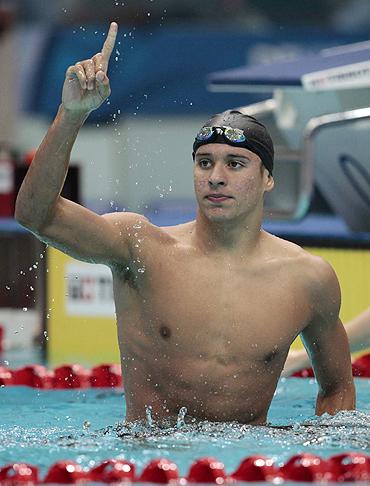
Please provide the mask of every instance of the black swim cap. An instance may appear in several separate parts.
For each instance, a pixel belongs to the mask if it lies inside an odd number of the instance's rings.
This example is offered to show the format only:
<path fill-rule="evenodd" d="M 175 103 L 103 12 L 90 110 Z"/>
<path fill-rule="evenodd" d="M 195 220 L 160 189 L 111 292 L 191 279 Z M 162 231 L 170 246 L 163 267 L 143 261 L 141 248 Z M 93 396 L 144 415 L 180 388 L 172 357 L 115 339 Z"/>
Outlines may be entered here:
<path fill-rule="evenodd" d="M 236 110 L 227 110 L 227 111 L 214 115 L 202 126 L 205 127 L 219 127 L 226 126 L 241 129 L 247 139 L 243 142 L 233 142 L 225 138 L 222 134 L 218 134 L 217 137 L 209 140 L 199 140 L 196 138 L 193 145 L 193 159 L 198 148 L 203 145 L 209 143 L 226 143 L 233 146 L 242 147 L 246 148 L 257 154 L 271 175 L 273 170 L 274 149 L 272 140 L 265 126 L 253 117 L 242 113 Z"/>

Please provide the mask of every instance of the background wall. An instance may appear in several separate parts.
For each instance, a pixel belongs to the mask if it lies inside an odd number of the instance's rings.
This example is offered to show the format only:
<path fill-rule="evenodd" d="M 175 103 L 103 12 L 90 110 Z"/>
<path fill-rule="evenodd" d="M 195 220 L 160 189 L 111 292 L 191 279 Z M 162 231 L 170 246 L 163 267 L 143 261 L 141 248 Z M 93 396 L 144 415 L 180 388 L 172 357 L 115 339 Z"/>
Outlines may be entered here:
<path fill-rule="evenodd" d="M 192 145 L 196 131 L 207 115 L 190 117 L 165 115 L 160 117 L 128 117 L 123 121 L 108 127 L 103 126 L 89 125 L 82 129 L 73 150 L 72 163 L 81 167 L 81 189 L 82 203 L 99 212 L 108 212 L 125 208 L 133 211 L 144 212 L 153 201 L 175 201 L 193 198 L 192 171 Z M 19 121 L 18 147 L 25 151 L 39 144 L 44 136 L 49 124 L 45 117 L 25 115 Z"/>
<path fill-rule="evenodd" d="M 111 281 L 110 271 L 106 267 L 79 262 L 50 247 L 47 254 L 49 271 L 48 286 L 48 316 L 47 320 L 48 330 L 48 345 L 47 354 L 50 364 L 54 366 L 69 362 L 77 362 L 88 366 L 105 362 L 119 362 L 119 353 L 116 337 L 117 333 L 113 297 L 100 287 L 106 284 L 106 279 Z M 336 271 L 342 290 L 342 298 L 341 319 L 345 322 L 354 317 L 369 305 L 370 283 L 368 271 L 370 267 L 370 250 L 307 248 L 307 250 L 326 259 Z M 291 347 L 296 349 L 302 347 L 301 341 L 298 337 Z"/>
<path fill-rule="evenodd" d="M 214 71 L 250 64 L 292 59 L 323 48 L 369 40 L 370 3 L 365 0 L 212 0 L 177 2 L 169 0 L 127 0 L 123 2 L 108 2 L 104 0 L 15 0 L 11 2 L 0 0 L 0 62 L 4 72 L 0 89 L 0 145 L 6 142 L 12 150 L 12 164 L 23 165 L 27 154 L 39 145 L 58 108 L 65 71 L 69 64 L 92 55 L 100 49 L 110 20 L 117 20 L 120 26 L 119 37 L 110 68 L 112 94 L 109 100 L 91 116 L 80 133 L 72 154 L 72 162 L 80 167 L 81 202 L 100 213 L 124 209 L 140 212 L 160 211 L 175 208 L 177 216 L 187 217 L 194 209 L 192 178 L 191 144 L 198 127 L 211 114 L 232 107 L 245 105 L 269 98 L 272 93 L 256 94 L 210 93 L 207 89 L 207 75 Z M 21 271 L 25 286 L 15 301 L 0 308 L 0 321 L 6 319 L 7 333 L 19 333 L 23 326 L 28 326 L 23 341 L 27 346 L 39 335 L 37 350 L 47 342 L 42 322 L 47 325 L 48 310 L 44 304 L 43 290 L 28 292 L 34 286 L 26 271 L 39 259 L 39 248 L 29 255 L 26 266 L 16 245 L 9 244 L 14 259 L 9 259 L 6 252 L 0 253 L 0 266 L 4 269 L 0 286 L 3 292 L 8 285 L 12 290 Z M 355 280 L 355 272 L 338 262 L 345 300 L 360 295 L 366 300 L 368 284 Z M 11 218 L 0 219 L 0 236 L 12 234 L 15 242 L 19 237 L 19 229 Z M 364 302 L 345 303 L 344 318 L 351 317 Z M 34 309 L 24 319 L 23 302 L 32 299 Z M 354 264 L 353 268 L 367 269 L 368 261 L 366 255 Z M 319 200 L 319 207 L 330 212 L 325 200 Z M 350 283 L 356 281 L 361 290 L 354 293 Z M 292 140 L 298 139 L 292 126 Z M 316 198 L 311 208 L 317 209 Z M 17 334 L 17 346 L 22 341 Z"/>

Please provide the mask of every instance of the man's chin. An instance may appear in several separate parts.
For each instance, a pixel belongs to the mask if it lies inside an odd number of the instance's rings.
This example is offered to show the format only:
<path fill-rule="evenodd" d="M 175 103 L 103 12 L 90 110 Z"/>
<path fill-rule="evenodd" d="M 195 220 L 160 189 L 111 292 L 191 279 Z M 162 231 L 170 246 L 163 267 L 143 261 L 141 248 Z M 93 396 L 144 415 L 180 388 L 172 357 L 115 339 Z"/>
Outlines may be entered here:
<path fill-rule="evenodd" d="M 206 218 L 210 221 L 215 222 L 227 222 L 232 221 L 237 216 L 228 211 L 223 210 L 225 209 L 218 208 L 217 210 L 213 209 L 211 210 L 207 209 L 205 210 L 201 210 L 201 211 L 205 217 Z"/>

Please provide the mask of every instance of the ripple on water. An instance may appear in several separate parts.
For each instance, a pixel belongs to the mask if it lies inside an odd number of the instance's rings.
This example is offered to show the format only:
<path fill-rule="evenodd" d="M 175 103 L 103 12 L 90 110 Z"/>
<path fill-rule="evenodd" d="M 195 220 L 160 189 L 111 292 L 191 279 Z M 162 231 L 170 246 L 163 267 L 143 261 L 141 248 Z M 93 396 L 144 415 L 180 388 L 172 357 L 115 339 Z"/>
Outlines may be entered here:
<path fill-rule="evenodd" d="M 270 416 L 273 425 L 261 426 L 250 426 L 238 423 L 197 422 L 182 414 L 177 422 L 164 424 L 139 422 L 127 423 L 117 422 L 123 415 L 121 394 L 101 391 L 78 392 L 49 392 L 29 391 L 25 389 L 10 389 L 0 394 L 0 407 L 2 411 L 2 424 L 8 423 L 0 426 L 0 465 L 20 459 L 39 466 L 42 473 L 56 460 L 72 459 L 90 467 L 96 462 L 113 457 L 124 457 L 135 462 L 139 469 L 151 459 L 162 456 L 173 459 L 185 474 L 194 458 L 213 455 L 223 461 L 228 471 L 233 470 L 244 457 L 257 453 L 272 457 L 281 463 L 297 452 L 307 452 L 316 453 L 324 457 L 343 451 L 370 451 L 370 411 L 367 399 L 369 382 L 360 382 L 359 406 L 362 411 L 342 412 L 333 417 L 328 415 L 317 417 L 312 415 L 316 390 L 316 383 L 288 381 L 280 384 Z M 14 399 L 29 410 L 17 408 L 17 414 L 14 414 Z"/>
<path fill-rule="evenodd" d="M 205 444 L 232 445 L 250 449 L 258 444 L 264 448 L 268 445 L 286 449 L 300 446 L 321 449 L 334 448 L 363 450 L 370 449 L 370 414 L 357 411 L 345 411 L 333 416 L 326 414 L 320 417 L 314 416 L 308 420 L 290 425 L 280 425 L 252 426 L 233 422 L 229 423 L 201 421 L 171 425 L 164 423 L 159 424 L 153 421 L 150 426 L 144 421 L 135 421 L 130 423 L 120 422 L 115 425 L 96 430 L 83 424 L 78 428 L 72 426 L 64 428 L 52 427 L 43 429 L 22 427 L 0 428 L 0 452 L 14 446 L 23 449 L 46 446 L 56 451 L 66 449 L 79 449 L 84 451 L 123 448 L 130 448 L 159 446 L 182 449 Z"/>
<path fill-rule="evenodd" d="M 370 448 L 370 415 L 359 411 L 343 411 L 334 416 L 326 414 L 320 417 L 314 416 L 308 420 L 290 425 L 279 425 L 253 426 L 236 423 L 210 422 L 206 421 L 185 423 L 180 427 L 153 423 L 149 426 L 144 422 L 120 423 L 102 430 L 103 434 L 118 437 L 124 441 L 125 445 L 134 447 L 138 445 L 145 447 L 157 446 L 161 442 L 163 447 L 188 448 L 199 445 L 216 443 L 218 447 L 224 445 L 248 449 L 255 451 L 257 445 L 260 449 L 270 449 L 275 453 L 282 450 L 293 450 L 309 448 L 328 456 L 339 449 L 354 450 L 364 450 Z"/>

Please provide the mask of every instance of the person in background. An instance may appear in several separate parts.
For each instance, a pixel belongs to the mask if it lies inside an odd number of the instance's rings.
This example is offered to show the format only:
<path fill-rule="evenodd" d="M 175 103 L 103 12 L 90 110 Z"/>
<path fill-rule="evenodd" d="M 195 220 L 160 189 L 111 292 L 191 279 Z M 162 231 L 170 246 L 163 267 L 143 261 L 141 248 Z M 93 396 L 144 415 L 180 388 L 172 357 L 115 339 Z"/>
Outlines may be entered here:
<path fill-rule="evenodd" d="M 370 307 L 351 320 L 344 326 L 348 336 L 351 353 L 362 351 L 370 347 Z M 299 350 L 291 350 L 289 353 L 281 376 L 286 377 L 297 371 L 304 369 L 312 365 L 306 350 L 304 349 Z"/>

